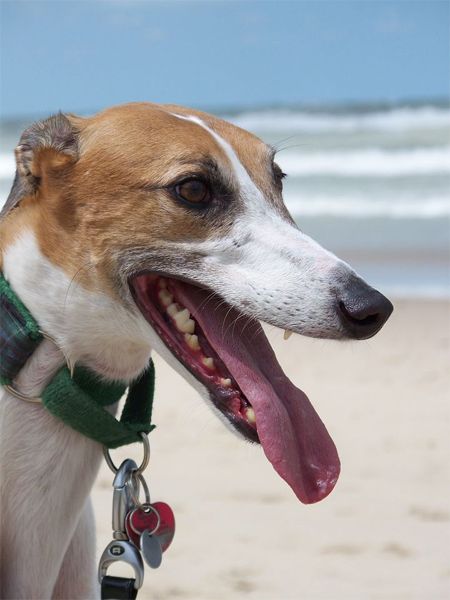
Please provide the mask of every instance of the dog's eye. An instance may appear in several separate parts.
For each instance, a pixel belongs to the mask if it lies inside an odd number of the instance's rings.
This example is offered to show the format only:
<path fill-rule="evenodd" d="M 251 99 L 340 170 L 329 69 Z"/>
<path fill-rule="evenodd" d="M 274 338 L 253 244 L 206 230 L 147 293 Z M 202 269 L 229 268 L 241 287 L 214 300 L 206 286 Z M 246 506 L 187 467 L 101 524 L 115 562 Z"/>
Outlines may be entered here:
<path fill-rule="evenodd" d="M 282 180 L 287 176 L 275 162 L 273 165 L 273 171 L 275 180 L 277 184 L 281 189 L 282 187 Z"/>
<path fill-rule="evenodd" d="M 180 183 L 175 186 L 175 191 L 178 197 L 183 200 L 192 204 L 198 204 L 196 205 L 206 204 L 210 199 L 210 190 L 207 184 L 201 180 L 197 179 L 189 179 Z"/>

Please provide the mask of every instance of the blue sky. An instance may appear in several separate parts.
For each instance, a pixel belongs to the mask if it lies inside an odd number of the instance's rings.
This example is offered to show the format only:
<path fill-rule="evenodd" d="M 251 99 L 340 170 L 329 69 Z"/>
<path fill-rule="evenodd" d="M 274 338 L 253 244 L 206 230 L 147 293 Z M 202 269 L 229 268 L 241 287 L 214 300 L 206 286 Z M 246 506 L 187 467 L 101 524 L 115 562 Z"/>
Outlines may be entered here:
<path fill-rule="evenodd" d="M 372 0 L 248 1 L 219 1 L 199 2 L 166 0 L 162 2 L 126 0 L 42 1 L 1 0 L 1 109 L 3 117 L 39 115 L 58 110 L 88 112 L 116 103 L 140 100 L 178 103 L 207 108 L 284 103 L 333 103 L 347 101 L 370 101 L 443 96 L 449 92 L 450 49 L 449 42 L 449 1 L 424 0 L 417 2 Z"/>

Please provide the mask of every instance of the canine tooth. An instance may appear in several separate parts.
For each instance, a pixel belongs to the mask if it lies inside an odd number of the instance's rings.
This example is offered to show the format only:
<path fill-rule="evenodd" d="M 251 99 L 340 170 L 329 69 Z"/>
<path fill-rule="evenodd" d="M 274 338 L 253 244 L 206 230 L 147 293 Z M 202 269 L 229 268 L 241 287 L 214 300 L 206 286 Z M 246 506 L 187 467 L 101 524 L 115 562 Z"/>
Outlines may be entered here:
<path fill-rule="evenodd" d="M 173 302 L 173 296 L 170 292 L 166 291 L 168 290 L 163 288 L 159 291 L 158 295 L 159 299 L 164 307 L 169 307 Z"/>
<path fill-rule="evenodd" d="M 284 330 L 284 334 L 283 336 L 284 340 L 288 340 L 289 338 L 293 333 L 291 330 L 286 329 Z"/>
<path fill-rule="evenodd" d="M 215 369 L 214 359 L 210 357 L 204 357 L 202 360 L 202 362 L 207 368 L 211 370 Z"/>
<path fill-rule="evenodd" d="M 253 424 L 256 423 L 256 419 L 254 409 L 250 407 L 248 407 L 245 412 L 246 416 L 248 421 Z"/>
<path fill-rule="evenodd" d="M 172 303 L 167 307 L 166 311 L 171 317 L 175 317 L 175 316 L 179 311 L 179 305 L 176 303 Z"/>
<path fill-rule="evenodd" d="M 198 341 L 198 336 L 196 335 L 192 335 L 189 333 L 185 333 L 185 340 L 189 347 L 194 350 L 198 350 L 200 349 L 200 345 Z"/>
<path fill-rule="evenodd" d="M 232 383 L 230 378 L 222 378 L 221 377 L 220 382 L 223 387 L 231 387 L 231 385 Z"/>

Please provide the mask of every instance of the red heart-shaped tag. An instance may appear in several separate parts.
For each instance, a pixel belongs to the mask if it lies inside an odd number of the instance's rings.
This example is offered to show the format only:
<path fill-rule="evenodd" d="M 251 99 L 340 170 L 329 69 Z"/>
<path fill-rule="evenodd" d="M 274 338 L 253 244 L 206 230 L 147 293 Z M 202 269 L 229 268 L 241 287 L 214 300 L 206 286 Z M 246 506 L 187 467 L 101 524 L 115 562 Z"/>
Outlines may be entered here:
<path fill-rule="evenodd" d="M 141 534 L 146 530 L 154 533 L 151 534 L 158 538 L 163 552 L 168 548 L 173 539 L 175 531 L 175 521 L 174 514 L 169 505 L 163 502 L 157 502 L 150 505 L 151 509 L 146 511 L 145 507 L 136 508 L 128 513 L 125 522 L 125 526 L 129 539 L 139 548 Z M 160 521 L 158 526 L 158 517 L 156 512 L 159 514 Z"/>

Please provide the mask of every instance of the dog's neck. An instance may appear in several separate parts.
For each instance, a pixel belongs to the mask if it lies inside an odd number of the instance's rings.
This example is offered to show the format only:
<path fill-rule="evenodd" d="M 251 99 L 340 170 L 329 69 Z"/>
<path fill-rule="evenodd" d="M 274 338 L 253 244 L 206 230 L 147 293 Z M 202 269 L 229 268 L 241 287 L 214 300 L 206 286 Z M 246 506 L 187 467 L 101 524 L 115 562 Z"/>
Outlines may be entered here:
<path fill-rule="evenodd" d="M 32 228 L 26 228 L 3 251 L 2 261 L 4 275 L 16 293 L 34 316 L 41 329 L 53 337 L 61 351 L 52 351 L 48 344 L 42 344 L 21 377 L 22 385 L 29 386 L 24 379 L 29 369 L 39 372 L 39 380 L 46 381 L 64 361 L 63 353 L 73 363 L 84 364 L 108 379 L 118 379 L 128 381 L 136 377 L 148 364 L 151 348 L 147 333 L 147 327 L 139 315 L 135 315 L 106 293 L 88 291 L 62 269 L 44 257 Z"/>

